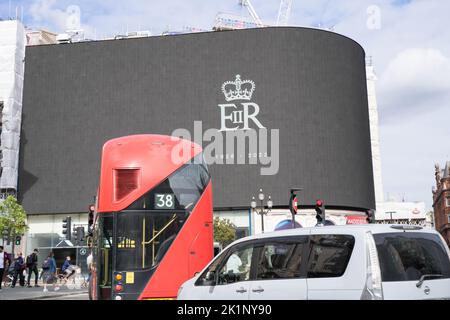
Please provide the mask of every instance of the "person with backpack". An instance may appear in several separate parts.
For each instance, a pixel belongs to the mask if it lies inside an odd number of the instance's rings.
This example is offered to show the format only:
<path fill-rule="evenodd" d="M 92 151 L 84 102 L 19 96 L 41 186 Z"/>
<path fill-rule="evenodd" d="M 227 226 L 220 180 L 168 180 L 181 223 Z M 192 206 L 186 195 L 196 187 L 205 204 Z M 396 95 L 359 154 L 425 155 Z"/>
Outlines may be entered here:
<path fill-rule="evenodd" d="M 15 259 L 14 266 L 14 276 L 11 288 L 14 288 L 16 284 L 18 277 L 20 286 L 24 286 L 25 284 L 25 278 L 23 273 L 25 269 L 25 263 L 21 252 L 19 252 L 17 258 Z"/>
<path fill-rule="evenodd" d="M 30 289 L 32 287 L 30 282 L 32 273 L 36 274 L 35 275 L 35 287 L 39 287 L 38 282 L 39 273 L 37 265 L 38 263 L 38 255 L 39 251 L 38 249 L 34 249 L 33 253 L 28 256 L 27 257 L 26 261 L 26 265 L 28 269 L 28 275 L 27 284 Z"/>
<path fill-rule="evenodd" d="M 56 262 L 54 258 L 54 254 L 51 250 L 48 256 L 43 262 L 42 266 L 43 272 L 43 281 L 44 287 L 43 292 L 48 292 L 47 286 L 50 282 L 55 284 L 54 285 L 54 290 L 57 291 L 60 289 L 58 285 L 57 286 L 56 266 Z"/>

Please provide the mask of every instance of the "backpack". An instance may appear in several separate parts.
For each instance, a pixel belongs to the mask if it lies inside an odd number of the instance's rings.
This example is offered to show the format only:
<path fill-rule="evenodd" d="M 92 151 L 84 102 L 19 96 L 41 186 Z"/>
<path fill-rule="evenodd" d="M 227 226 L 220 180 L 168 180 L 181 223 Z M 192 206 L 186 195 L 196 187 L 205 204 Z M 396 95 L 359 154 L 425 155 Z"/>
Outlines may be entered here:
<path fill-rule="evenodd" d="M 29 255 L 28 255 L 26 259 L 26 263 L 27 267 L 29 267 L 33 266 L 34 261 L 33 260 L 33 255 L 31 254 Z"/>
<path fill-rule="evenodd" d="M 51 269 L 50 268 L 50 259 L 48 258 L 46 259 L 45 259 L 42 265 L 42 269 L 45 270 Z"/>

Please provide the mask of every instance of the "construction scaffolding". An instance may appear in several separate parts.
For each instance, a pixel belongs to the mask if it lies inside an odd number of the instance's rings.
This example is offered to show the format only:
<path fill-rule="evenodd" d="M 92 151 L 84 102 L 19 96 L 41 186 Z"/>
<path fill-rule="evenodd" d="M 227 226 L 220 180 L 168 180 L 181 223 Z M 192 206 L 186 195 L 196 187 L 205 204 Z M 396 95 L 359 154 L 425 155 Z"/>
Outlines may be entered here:
<path fill-rule="evenodd" d="M 24 73 L 24 64 L 26 39 L 25 30 L 21 22 L 17 20 L 0 21 L 0 96 L 1 118 L 0 153 L 1 168 L 0 181 L 0 198 L 4 199 L 10 194 L 15 195 L 17 190 L 20 137 L 22 106 L 22 97 Z"/>

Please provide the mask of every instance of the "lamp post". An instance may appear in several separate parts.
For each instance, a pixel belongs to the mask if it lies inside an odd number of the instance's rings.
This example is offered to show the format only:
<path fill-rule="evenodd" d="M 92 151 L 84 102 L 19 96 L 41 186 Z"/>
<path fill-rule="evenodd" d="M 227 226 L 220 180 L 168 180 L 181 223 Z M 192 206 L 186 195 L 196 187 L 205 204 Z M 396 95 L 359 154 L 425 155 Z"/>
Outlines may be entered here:
<path fill-rule="evenodd" d="M 273 206 L 273 203 L 270 196 L 268 196 L 267 207 L 267 209 L 265 209 L 264 202 L 265 196 L 262 189 L 260 189 L 259 191 L 258 198 L 259 202 L 260 200 L 260 206 L 258 206 L 255 197 L 252 197 L 251 205 L 252 211 L 257 213 L 257 214 L 261 215 L 261 224 L 262 232 L 264 232 L 264 215 L 267 215 L 271 210 Z"/>

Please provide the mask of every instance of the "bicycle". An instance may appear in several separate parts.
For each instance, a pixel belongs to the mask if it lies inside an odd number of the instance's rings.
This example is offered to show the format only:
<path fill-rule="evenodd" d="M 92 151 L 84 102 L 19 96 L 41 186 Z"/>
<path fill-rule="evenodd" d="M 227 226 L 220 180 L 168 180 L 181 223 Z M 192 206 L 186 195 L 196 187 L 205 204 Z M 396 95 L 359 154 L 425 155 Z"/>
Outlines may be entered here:
<path fill-rule="evenodd" d="M 65 285 L 70 289 L 83 289 L 88 288 L 88 283 L 85 277 L 81 272 L 81 268 L 79 267 L 74 267 L 73 270 L 75 271 L 71 273 L 71 274 L 67 276 L 63 275 L 59 275 L 60 281 L 66 280 L 64 284 Z"/>

